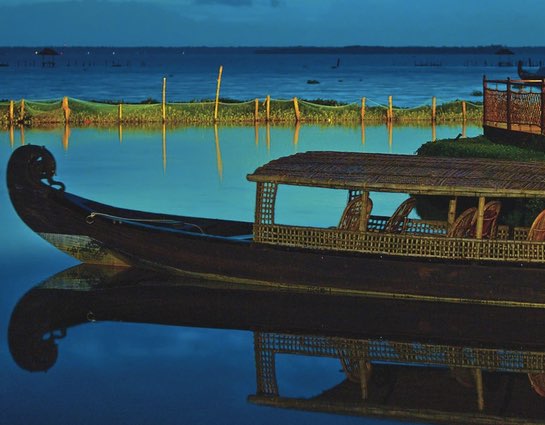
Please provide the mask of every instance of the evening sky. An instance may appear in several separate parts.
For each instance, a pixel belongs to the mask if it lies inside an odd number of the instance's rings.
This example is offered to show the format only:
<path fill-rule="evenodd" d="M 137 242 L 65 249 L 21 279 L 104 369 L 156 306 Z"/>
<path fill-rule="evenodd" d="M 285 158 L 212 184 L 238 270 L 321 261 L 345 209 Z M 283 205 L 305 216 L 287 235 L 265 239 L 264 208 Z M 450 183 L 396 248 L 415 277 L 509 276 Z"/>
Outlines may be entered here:
<path fill-rule="evenodd" d="M 327 46 L 366 45 L 402 46 L 414 45 L 437 46 L 465 46 L 499 44 L 511 46 L 545 46 L 545 34 L 542 29 L 545 13 L 545 3 L 541 0 L 522 0 L 515 2 L 503 0 L 221 0 L 0 0 L 0 45 L 9 46 L 63 45 L 110 46 L 286 46 L 306 45 Z"/>

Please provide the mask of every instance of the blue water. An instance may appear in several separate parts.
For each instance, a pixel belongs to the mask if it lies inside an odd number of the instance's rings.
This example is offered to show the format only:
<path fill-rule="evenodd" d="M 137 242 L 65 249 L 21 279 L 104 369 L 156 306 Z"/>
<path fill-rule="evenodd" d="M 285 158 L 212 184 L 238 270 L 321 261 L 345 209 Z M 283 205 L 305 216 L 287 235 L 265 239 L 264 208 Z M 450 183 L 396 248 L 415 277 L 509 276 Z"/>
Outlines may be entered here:
<path fill-rule="evenodd" d="M 370 103 L 386 104 L 390 94 L 396 106 L 409 107 L 430 103 L 433 96 L 437 97 L 439 103 L 460 99 L 471 101 L 481 101 L 482 97 L 474 93 L 482 90 L 483 74 L 492 79 L 517 78 L 516 65 L 518 60 L 531 61 L 536 66 L 545 61 L 545 49 L 519 49 L 514 56 L 482 54 L 254 54 L 254 49 L 213 50 L 173 48 L 57 48 L 60 55 L 44 59 L 55 61 L 55 67 L 43 67 L 35 48 L 0 48 L 0 62 L 10 66 L 0 67 L 0 99 L 48 99 L 66 96 L 90 100 L 107 100 L 137 102 L 150 98 L 161 99 L 162 78 L 167 77 L 167 100 L 172 101 L 185 101 L 215 98 L 219 66 L 223 66 L 221 96 L 240 100 L 263 99 L 268 95 L 275 99 L 287 99 L 295 97 L 306 99 L 332 99 L 349 103 L 359 103 L 364 96 Z M 317 80 L 320 84 L 307 84 L 307 80 Z M 498 66 L 501 62 L 511 66 Z"/>
<path fill-rule="evenodd" d="M 13 309 L 22 296 L 41 281 L 78 262 L 53 248 L 28 229 L 17 216 L 10 204 L 5 185 L 0 185 L 1 252 L 0 264 L 0 424 L 7 424 L 200 424 L 269 424 L 390 423 L 384 421 L 261 407 L 246 402 L 247 396 L 256 392 L 252 332 L 113 322 L 97 322 L 69 328 L 66 337 L 58 341 L 59 351 L 57 360 L 47 372 L 31 372 L 16 365 L 7 347 L 7 329 Z M 394 127 L 391 135 L 385 126 L 347 127 L 303 125 L 297 132 L 291 127 L 223 127 L 219 127 L 216 135 L 213 127 L 188 127 L 167 129 L 164 140 L 161 130 L 117 129 L 72 128 L 68 139 L 64 138 L 64 129 L 0 131 L 0 174 L 4 175 L 9 154 L 22 143 L 45 145 L 57 159 L 58 179 L 66 184 L 67 190 L 103 202 L 137 209 L 201 216 L 248 220 L 253 218 L 255 186 L 246 181 L 246 174 L 269 160 L 299 151 L 316 150 L 411 153 L 433 136 L 430 127 Z M 344 380 L 338 362 L 328 359 L 291 359 L 287 356 L 279 359 L 278 372 L 282 393 L 312 396 Z M 279 220 L 309 223 L 309 211 L 315 212 L 312 222 L 336 225 L 347 194 L 304 193 L 280 193 L 286 200 L 280 207 Z M 398 197 L 378 196 L 373 198 L 377 214 L 392 212 L 400 201 Z M 437 138 L 453 137 L 464 130 L 459 126 L 437 126 Z M 464 129 L 469 137 L 482 131 L 477 125 Z"/>

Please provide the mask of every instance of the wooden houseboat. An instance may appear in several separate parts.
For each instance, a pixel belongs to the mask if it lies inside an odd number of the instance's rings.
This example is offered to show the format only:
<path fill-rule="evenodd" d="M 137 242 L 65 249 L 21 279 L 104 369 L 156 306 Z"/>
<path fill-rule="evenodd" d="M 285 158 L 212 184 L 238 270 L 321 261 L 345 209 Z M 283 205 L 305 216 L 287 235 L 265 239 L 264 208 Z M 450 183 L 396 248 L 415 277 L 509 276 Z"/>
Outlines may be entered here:
<path fill-rule="evenodd" d="M 159 214 L 116 208 L 68 193 L 63 184 L 53 180 L 56 168 L 54 157 L 43 147 L 27 145 L 14 151 L 8 165 L 7 180 L 10 197 L 17 212 L 27 225 L 55 246 L 84 262 L 120 265 L 137 265 L 255 284 L 335 292 L 340 291 L 370 296 L 537 307 L 545 307 L 545 211 L 540 213 L 530 228 L 498 226 L 502 198 L 545 198 L 545 167 L 542 163 L 337 152 L 310 152 L 297 154 L 271 161 L 247 177 L 257 185 L 255 222 L 245 222 Z M 278 187 L 288 185 L 337 189 L 348 192 L 348 201 L 336 227 L 314 227 L 276 223 L 275 212 Z M 412 219 L 407 216 L 416 204 L 415 195 L 446 196 L 452 198 L 444 221 Z M 372 215 L 372 195 L 376 192 L 406 193 L 407 197 L 390 218 Z M 472 197 L 475 206 L 458 212 L 457 200 L 461 197 Z M 414 283 L 423 272 L 436 277 L 425 285 Z"/>

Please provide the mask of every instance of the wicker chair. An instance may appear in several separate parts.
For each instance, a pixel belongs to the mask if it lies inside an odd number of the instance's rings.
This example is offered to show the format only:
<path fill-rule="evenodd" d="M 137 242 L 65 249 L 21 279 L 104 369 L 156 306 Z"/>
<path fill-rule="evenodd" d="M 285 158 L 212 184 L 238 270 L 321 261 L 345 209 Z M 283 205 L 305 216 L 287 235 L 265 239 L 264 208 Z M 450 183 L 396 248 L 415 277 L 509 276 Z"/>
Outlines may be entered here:
<path fill-rule="evenodd" d="M 473 207 L 462 212 L 452 225 L 447 234 L 447 237 L 456 238 L 473 237 L 474 234 L 473 229 L 473 220 L 477 213 L 477 208 Z"/>
<path fill-rule="evenodd" d="M 501 209 L 501 202 L 497 201 L 490 201 L 484 205 L 483 220 L 482 238 L 493 239 L 496 237 L 497 231 L 497 220 L 499 213 Z M 478 215 L 476 212 L 472 221 L 473 233 L 473 238 L 476 233 L 476 227 Z"/>
<path fill-rule="evenodd" d="M 545 210 L 543 210 L 536 218 L 530 228 L 528 235 L 528 240 L 533 241 L 545 241 Z"/>
<path fill-rule="evenodd" d="M 406 200 L 400 204 L 392 216 L 388 220 L 385 226 L 385 232 L 394 233 L 402 233 L 406 228 L 407 223 L 406 218 L 414 208 L 416 204 L 416 198 L 411 197 Z"/>
<path fill-rule="evenodd" d="M 356 231 L 359 229 L 359 222 L 361 214 L 362 203 L 362 199 L 361 195 L 351 200 L 347 205 L 344 210 L 339 223 L 338 228 L 343 230 L 347 230 Z M 373 205 L 372 199 L 368 198 L 367 207 L 367 219 L 369 218 Z"/>

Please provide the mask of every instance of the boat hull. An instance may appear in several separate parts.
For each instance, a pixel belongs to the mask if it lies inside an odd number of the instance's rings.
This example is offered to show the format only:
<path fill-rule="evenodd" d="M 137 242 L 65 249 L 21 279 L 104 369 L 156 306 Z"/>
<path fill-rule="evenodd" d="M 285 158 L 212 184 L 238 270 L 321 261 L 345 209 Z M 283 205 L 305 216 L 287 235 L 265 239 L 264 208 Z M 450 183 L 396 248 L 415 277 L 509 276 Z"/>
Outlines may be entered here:
<path fill-rule="evenodd" d="M 489 304 L 511 307 L 545 308 L 545 269 L 538 266 L 527 267 L 507 266 L 498 264 L 482 265 L 464 261 L 446 262 L 349 252 L 300 248 L 256 243 L 250 238 L 252 223 L 157 214 L 117 208 L 75 196 L 64 191 L 64 186 L 52 179 L 55 167 L 53 158 L 45 149 L 34 146 L 25 146 L 14 151 L 8 166 L 8 187 L 12 203 L 21 219 L 33 230 L 57 247 L 84 262 L 115 265 L 137 265 L 251 284 L 301 289 L 322 292 L 335 292 L 385 298 L 395 298 L 458 303 Z"/>

